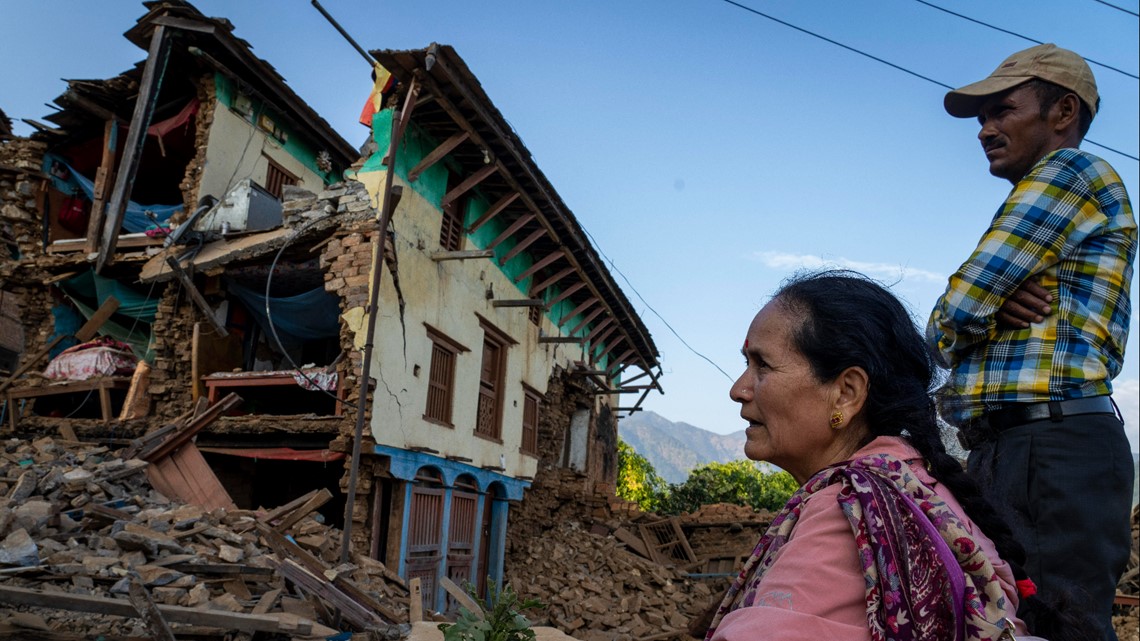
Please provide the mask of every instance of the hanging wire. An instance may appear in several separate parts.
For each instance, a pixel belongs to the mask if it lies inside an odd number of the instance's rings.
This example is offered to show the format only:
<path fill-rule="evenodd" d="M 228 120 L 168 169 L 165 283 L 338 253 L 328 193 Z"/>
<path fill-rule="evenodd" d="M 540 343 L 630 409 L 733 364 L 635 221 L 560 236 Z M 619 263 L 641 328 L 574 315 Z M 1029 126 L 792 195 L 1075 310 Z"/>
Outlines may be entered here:
<path fill-rule="evenodd" d="M 1046 44 L 1041 41 L 1004 28 L 998 27 L 965 15 L 958 13 L 924 0 L 914 0 L 919 3 L 948 14 L 1003 33 L 1017 37 L 1036 44 Z M 1135 74 L 1101 62 L 1082 56 L 1087 62 L 1121 74 L 1131 78 L 1140 80 L 1140 75 Z"/>
<path fill-rule="evenodd" d="M 1140 17 L 1140 13 L 1135 12 L 1130 10 L 1105 1 L 1106 0 L 1094 0 L 1094 1 L 1117 10 L 1128 14 L 1136 17 Z"/>
<path fill-rule="evenodd" d="M 954 87 L 918 73 L 906 68 L 863 51 L 779 19 L 732 0 L 722 0 L 723 2 L 814 37 L 835 45 L 847 50 L 878 62 L 941 87 L 952 90 Z M 1138 156 L 1092 140 L 1085 137 L 1084 142 L 1118 154 L 1135 161 L 1140 161 Z"/>

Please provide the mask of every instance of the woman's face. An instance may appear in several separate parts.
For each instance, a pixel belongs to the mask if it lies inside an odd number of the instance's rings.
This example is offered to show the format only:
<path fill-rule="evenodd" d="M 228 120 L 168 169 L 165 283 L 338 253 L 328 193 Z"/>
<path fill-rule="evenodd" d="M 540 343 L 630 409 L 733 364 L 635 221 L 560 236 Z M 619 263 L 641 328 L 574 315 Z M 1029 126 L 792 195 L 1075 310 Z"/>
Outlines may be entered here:
<path fill-rule="evenodd" d="M 793 332 L 802 322 L 798 313 L 788 309 L 777 299 L 766 305 L 754 318 L 749 328 L 743 350 L 747 367 L 730 389 L 730 397 L 741 405 L 740 416 L 747 421 L 745 455 L 752 460 L 767 461 L 789 472 L 801 484 L 822 468 L 844 458 L 834 458 L 846 452 L 841 432 L 830 428 L 829 422 L 839 395 L 837 385 L 818 381 L 806 359 L 793 344 Z"/>

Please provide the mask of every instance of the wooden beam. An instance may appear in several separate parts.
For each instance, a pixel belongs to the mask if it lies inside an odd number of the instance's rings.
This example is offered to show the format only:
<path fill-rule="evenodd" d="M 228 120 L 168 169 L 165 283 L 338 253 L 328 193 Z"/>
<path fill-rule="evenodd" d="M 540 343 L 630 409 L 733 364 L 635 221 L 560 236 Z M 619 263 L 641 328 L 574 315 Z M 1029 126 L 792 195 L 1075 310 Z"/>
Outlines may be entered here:
<path fill-rule="evenodd" d="M 282 518 L 280 522 L 273 526 L 279 531 L 285 532 L 300 520 L 314 511 L 328 501 L 332 499 L 332 493 L 326 488 L 322 488 L 319 492 L 290 513 Z"/>
<path fill-rule="evenodd" d="M 487 248 L 492 250 L 527 224 L 534 220 L 536 217 L 535 213 L 529 212 L 522 216 L 505 229 L 489 244 Z"/>
<path fill-rule="evenodd" d="M 559 293 L 559 295 L 549 302 L 546 307 L 547 311 L 551 310 L 556 305 L 587 285 L 583 280 L 578 282 Z"/>
<path fill-rule="evenodd" d="M 485 166 L 474 172 L 465 180 L 444 195 L 441 205 L 446 206 L 496 172 L 499 168 L 496 164 L 492 163 Z"/>
<path fill-rule="evenodd" d="M 591 341 L 591 352 L 590 357 L 591 363 L 599 361 L 606 352 L 602 351 L 596 358 L 593 353 L 598 348 L 606 344 L 606 339 L 621 327 L 615 324 L 604 332 L 596 341 Z"/>
<path fill-rule="evenodd" d="M 111 118 L 106 119 L 102 151 L 102 157 L 94 180 L 92 205 L 86 234 L 85 253 L 90 254 L 96 252 L 99 246 L 100 232 L 104 223 L 108 186 L 115 175 L 115 158 L 117 147 L 117 130 L 118 122 L 112 113 Z"/>
<path fill-rule="evenodd" d="M 597 356 L 596 360 L 599 361 L 603 360 L 615 347 L 627 339 L 627 335 L 622 334 L 614 341 L 606 345 L 602 352 Z"/>
<path fill-rule="evenodd" d="M 503 196 L 466 229 L 467 234 L 473 233 L 480 228 L 486 223 L 499 214 L 519 197 L 519 192 L 513 191 Z M 468 136 L 467 132 L 462 132 L 458 135 Z"/>
<path fill-rule="evenodd" d="M 573 317 L 584 311 L 600 301 L 597 297 L 591 297 L 581 303 L 571 311 L 563 316 L 557 324 L 560 327 Z"/>
<path fill-rule="evenodd" d="M 194 284 L 192 279 L 185 271 L 174 256 L 167 256 L 166 263 L 185 288 L 191 299 L 205 316 L 219 336 L 226 337 L 229 333 L 225 327 L 221 325 L 215 317 L 213 311 L 203 297 Z"/>
<path fill-rule="evenodd" d="M 540 299 L 516 299 L 512 300 L 495 300 L 491 303 L 493 307 L 539 307 L 544 306 L 545 302 Z"/>
<path fill-rule="evenodd" d="M 552 264 L 565 256 L 563 250 L 557 250 L 538 261 L 514 279 L 515 284 L 520 283 L 527 278 L 532 276 L 542 269 Z M 532 286 L 528 293 L 529 296 L 534 297 L 555 282 L 559 280 L 563 277 L 575 271 L 575 267 L 568 267 L 547 279 L 537 286 Z"/>
<path fill-rule="evenodd" d="M 470 134 L 464 131 L 460 131 L 450 137 L 425 156 L 408 174 L 409 182 L 415 182 L 420 176 L 425 171 L 437 163 L 461 144 L 470 138 Z"/>
<path fill-rule="evenodd" d="M 490 258 L 494 255 L 492 250 L 464 250 L 460 251 L 439 251 L 431 253 L 431 259 L 436 262 L 454 260 L 458 260 Z"/>
<path fill-rule="evenodd" d="M 473 598 L 451 579 L 446 576 L 440 576 L 440 582 L 445 591 L 462 607 L 466 609 L 475 617 L 481 621 L 484 617 L 483 612 Z"/>
<path fill-rule="evenodd" d="M 307 636 L 313 629 L 313 622 L 307 619 L 268 614 L 256 615 L 158 604 L 157 608 L 165 620 L 172 623 L 181 623 L 233 630 L 275 632 L 281 632 Z M 137 614 L 135 607 L 126 599 L 105 598 L 71 593 L 44 591 L 0 585 L 0 603 L 50 608 L 134 618 Z"/>
<path fill-rule="evenodd" d="M 604 306 L 593 311 L 568 332 L 571 335 L 575 335 L 590 322 L 594 320 L 597 316 L 606 311 Z"/>
<path fill-rule="evenodd" d="M 595 345 L 594 339 L 605 329 L 615 322 L 615 317 L 611 315 L 594 327 L 586 338 L 587 341 L 591 343 L 591 345 Z"/>
<path fill-rule="evenodd" d="M 141 579 L 137 572 L 133 572 L 128 580 L 128 599 L 137 611 L 151 637 L 155 641 L 175 641 L 174 635 L 143 584 Z"/>
<path fill-rule="evenodd" d="M 541 336 L 537 338 L 539 344 L 559 343 L 583 343 L 582 339 L 570 336 Z"/>
<path fill-rule="evenodd" d="M 408 90 L 405 96 L 404 107 L 400 111 L 396 113 L 399 117 L 395 131 L 394 141 L 390 141 L 389 151 L 383 164 L 388 165 L 395 154 L 395 150 L 399 145 L 411 117 L 413 111 L 417 104 L 416 99 L 421 89 L 421 87 L 414 76 L 409 84 Z"/>
<path fill-rule="evenodd" d="M 154 29 L 143 73 L 114 188 L 110 197 L 99 250 L 94 269 L 98 274 L 107 263 L 112 261 L 116 247 L 120 228 L 130 197 L 146 138 L 146 131 L 150 124 L 162 84 L 162 80 L 171 47 L 171 40 L 165 26 L 159 25 Z"/>
<path fill-rule="evenodd" d="M 619 357 L 614 360 L 614 365 L 619 365 L 624 362 L 630 356 L 636 353 L 636 348 L 631 347 Z M 618 369 L 616 366 L 612 369 Z"/>
<path fill-rule="evenodd" d="M 541 227 L 518 243 L 509 251 L 497 261 L 499 266 L 503 266 L 510 260 L 525 250 L 531 245 L 546 235 L 546 230 Z"/>

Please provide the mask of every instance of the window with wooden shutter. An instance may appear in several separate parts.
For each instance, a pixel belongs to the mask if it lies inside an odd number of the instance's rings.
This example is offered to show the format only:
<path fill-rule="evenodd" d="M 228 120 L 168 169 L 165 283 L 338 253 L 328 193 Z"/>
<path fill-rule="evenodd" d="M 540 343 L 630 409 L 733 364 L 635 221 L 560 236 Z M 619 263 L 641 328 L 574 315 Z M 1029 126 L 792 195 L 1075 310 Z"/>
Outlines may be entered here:
<path fill-rule="evenodd" d="M 265 190 L 278 199 L 282 200 L 283 187 L 287 185 L 294 185 L 298 184 L 298 178 L 287 171 L 280 165 L 267 156 L 266 157 L 268 164 Z"/>
<path fill-rule="evenodd" d="M 480 316 L 480 324 L 484 331 L 484 339 L 480 377 L 479 393 L 475 431 L 476 435 L 496 440 L 501 439 L 502 409 L 504 398 L 504 383 L 507 358 L 507 348 L 516 342 Z"/>
<path fill-rule="evenodd" d="M 460 250 L 462 244 L 463 228 L 458 203 L 453 202 L 443 207 L 440 236 L 440 247 L 445 251 L 456 251 Z"/>
<path fill-rule="evenodd" d="M 450 427 L 454 427 L 452 420 L 455 372 L 458 352 L 468 350 L 432 328 L 428 327 L 428 336 L 432 343 L 430 364 L 428 374 L 428 386 L 427 401 L 424 415 L 424 419 Z"/>
<path fill-rule="evenodd" d="M 525 453 L 537 455 L 538 451 L 537 441 L 538 437 L 538 427 L 540 400 L 538 393 L 524 386 L 524 402 L 522 422 L 522 435 L 521 450 Z"/>

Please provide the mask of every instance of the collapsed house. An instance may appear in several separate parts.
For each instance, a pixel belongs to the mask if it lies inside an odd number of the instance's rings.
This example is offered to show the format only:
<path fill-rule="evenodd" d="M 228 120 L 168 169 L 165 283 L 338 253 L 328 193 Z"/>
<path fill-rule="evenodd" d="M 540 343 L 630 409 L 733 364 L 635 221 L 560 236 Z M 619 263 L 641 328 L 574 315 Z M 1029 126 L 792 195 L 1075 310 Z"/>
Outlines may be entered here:
<path fill-rule="evenodd" d="M 661 387 L 657 351 L 651 337 L 578 223 L 456 51 L 442 44 L 415 51 L 376 51 L 376 86 L 367 111 L 372 140 L 361 157 L 219 18 L 207 18 L 182 0 L 160 0 L 124 35 L 149 54 L 136 68 L 109 80 L 73 80 L 35 135 L 0 143 L 0 230 L 7 254 L 0 267 L 4 338 L 3 426 L 19 434 L 55 433 L 124 444 L 236 392 L 242 399 L 197 434 L 197 456 L 164 473 L 163 486 L 169 493 L 200 496 L 213 507 L 277 506 L 314 489 L 329 487 L 338 498 L 320 508 L 323 519 L 348 531 L 350 546 L 421 582 L 425 610 L 448 608 L 442 580 L 501 583 L 511 511 L 543 475 L 572 473 L 590 493 L 613 494 L 618 418 Z"/>

